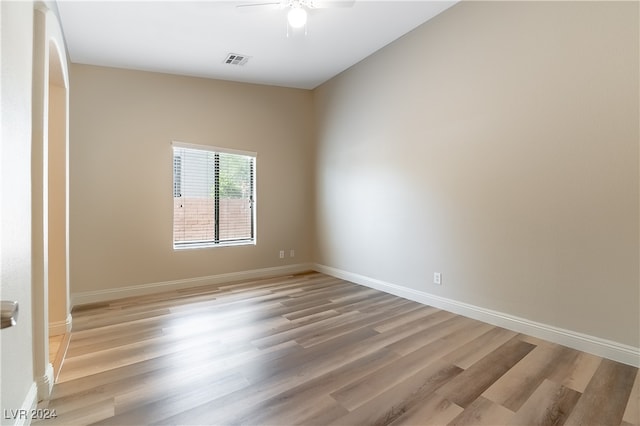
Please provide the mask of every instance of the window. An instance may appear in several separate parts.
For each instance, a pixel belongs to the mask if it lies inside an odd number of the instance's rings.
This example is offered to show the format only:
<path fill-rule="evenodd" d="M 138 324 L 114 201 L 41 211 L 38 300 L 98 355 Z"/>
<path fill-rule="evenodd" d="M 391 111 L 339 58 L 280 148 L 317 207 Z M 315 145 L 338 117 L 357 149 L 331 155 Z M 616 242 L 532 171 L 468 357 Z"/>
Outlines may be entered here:
<path fill-rule="evenodd" d="M 209 247 L 222 245 L 255 244 L 255 173 L 256 153 L 251 153 L 219 148 L 173 143 L 173 188 L 174 204 L 173 243 L 175 249 Z"/>
<path fill-rule="evenodd" d="M 178 154 L 174 153 L 173 162 L 173 173 L 174 179 L 173 190 L 174 198 L 181 197 L 181 185 L 182 163 L 182 157 Z"/>

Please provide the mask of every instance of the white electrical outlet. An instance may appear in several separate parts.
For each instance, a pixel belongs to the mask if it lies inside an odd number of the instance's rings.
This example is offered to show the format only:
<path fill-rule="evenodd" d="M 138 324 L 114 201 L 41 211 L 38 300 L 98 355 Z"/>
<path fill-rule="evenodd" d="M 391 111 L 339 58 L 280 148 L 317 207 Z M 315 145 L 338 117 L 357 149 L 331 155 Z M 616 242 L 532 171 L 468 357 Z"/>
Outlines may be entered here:
<path fill-rule="evenodd" d="M 295 251 L 296 250 L 292 249 L 290 251 L 290 256 L 291 258 L 295 257 Z"/>
<path fill-rule="evenodd" d="M 285 252 L 284 250 L 280 250 L 279 255 L 280 259 L 283 259 L 285 256 Z"/>
<path fill-rule="evenodd" d="M 441 285 L 441 273 L 437 272 L 434 272 L 433 277 L 433 283 L 436 285 Z"/>

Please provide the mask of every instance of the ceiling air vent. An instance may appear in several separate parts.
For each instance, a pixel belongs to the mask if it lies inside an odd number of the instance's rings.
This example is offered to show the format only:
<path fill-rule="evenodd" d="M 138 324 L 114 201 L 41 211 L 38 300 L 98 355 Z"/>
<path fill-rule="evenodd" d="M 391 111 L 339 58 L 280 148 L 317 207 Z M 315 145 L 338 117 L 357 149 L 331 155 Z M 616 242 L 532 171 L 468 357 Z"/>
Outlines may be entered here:
<path fill-rule="evenodd" d="M 242 66 L 246 64 L 249 58 L 248 56 L 239 54 L 232 53 L 228 54 L 228 55 L 224 61 L 225 64 Z"/>

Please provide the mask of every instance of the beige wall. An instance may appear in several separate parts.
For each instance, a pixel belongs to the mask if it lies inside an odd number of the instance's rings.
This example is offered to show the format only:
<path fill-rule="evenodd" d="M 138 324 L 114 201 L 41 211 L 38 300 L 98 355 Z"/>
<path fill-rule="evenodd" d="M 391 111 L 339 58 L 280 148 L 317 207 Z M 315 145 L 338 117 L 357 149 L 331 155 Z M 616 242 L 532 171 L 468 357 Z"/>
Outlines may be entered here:
<path fill-rule="evenodd" d="M 68 317 L 67 288 L 67 230 L 66 217 L 67 201 L 66 191 L 67 187 L 66 140 L 67 123 L 66 116 L 66 90 L 63 85 L 56 85 L 55 80 L 50 79 L 49 83 L 48 128 L 48 255 L 48 317 L 49 325 L 64 324 Z M 51 335 L 61 334 L 65 331 L 64 327 L 59 327 L 49 331 Z M 51 56 L 57 53 L 51 50 Z"/>
<path fill-rule="evenodd" d="M 80 65 L 71 65 L 70 182 L 70 243 L 71 293 L 88 292 L 193 278 L 307 262 L 311 260 L 311 234 L 309 218 L 311 210 L 312 95 L 310 91 L 233 83 L 144 72 Z M 172 247 L 172 140 L 231 148 L 257 152 L 257 246 L 246 246 L 174 251 Z M 278 256 L 280 248 L 286 250 L 287 258 L 281 261 Z M 288 256 L 290 248 L 295 250 L 295 259 Z"/>
<path fill-rule="evenodd" d="M 31 150 L 33 7 L 32 2 L 1 2 L 0 4 L 0 34 L 2 58 L 1 65 L 0 101 L 1 137 L 1 194 L 0 266 L 1 276 L 0 298 L 4 300 L 14 300 L 19 302 L 20 311 L 17 326 L 0 331 L 0 345 L 2 349 L 0 371 L 0 412 L 4 418 L 4 410 L 21 409 L 29 391 L 35 389 L 33 368 L 31 363 L 33 343 L 32 338 L 31 239 Z M 2 424 L 14 423 L 13 419 L 1 419 Z"/>
<path fill-rule="evenodd" d="M 98 291 L 314 261 L 323 265 L 546 324 L 638 347 L 639 288 L 638 3 L 587 3 L 463 2 L 312 92 L 79 65 L 71 67 L 71 207 L 71 293 Z M 258 246 L 176 251 L 172 248 L 171 140 L 258 151 Z M 296 249 L 296 258 L 278 259 L 278 250 Z M 435 270 L 443 274 L 443 286 L 430 284 Z"/>
<path fill-rule="evenodd" d="M 555 326 L 639 347 L 639 335 L 639 52 L 638 3 L 586 2 L 462 2 L 316 90 L 315 103 L 318 132 L 316 166 L 316 261 L 323 265 Z M 434 270 L 443 273 L 442 287 L 431 284 Z"/>

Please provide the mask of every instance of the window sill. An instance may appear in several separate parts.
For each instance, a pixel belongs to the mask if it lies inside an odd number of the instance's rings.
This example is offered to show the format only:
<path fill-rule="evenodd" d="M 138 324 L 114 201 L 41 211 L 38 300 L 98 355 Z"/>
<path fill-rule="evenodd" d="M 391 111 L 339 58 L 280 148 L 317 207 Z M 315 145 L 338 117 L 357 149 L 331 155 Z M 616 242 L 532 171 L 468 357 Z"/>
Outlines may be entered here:
<path fill-rule="evenodd" d="M 210 242 L 194 243 L 175 245 L 173 247 L 174 251 L 180 251 L 196 249 L 217 248 L 228 247 L 256 245 L 255 239 L 251 241 L 223 242 L 216 243 Z"/>

